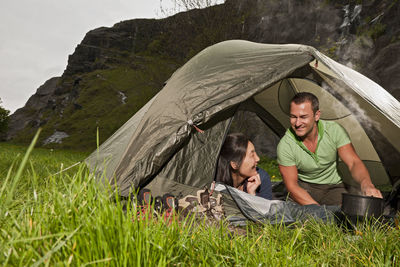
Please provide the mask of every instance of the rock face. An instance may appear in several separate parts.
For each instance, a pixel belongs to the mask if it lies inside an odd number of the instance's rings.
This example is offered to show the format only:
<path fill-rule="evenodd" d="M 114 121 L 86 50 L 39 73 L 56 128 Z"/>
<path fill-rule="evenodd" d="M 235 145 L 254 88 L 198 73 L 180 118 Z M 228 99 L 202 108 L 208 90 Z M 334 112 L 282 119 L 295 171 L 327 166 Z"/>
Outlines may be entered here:
<path fill-rule="evenodd" d="M 43 112 L 46 110 L 50 110 L 54 109 L 55 105 L 54 94 L 56 90 L 57 85 L 61 77 L 54 77 L 51 78 L 38 88 L 35 94 L 30 97 L 24 107 L 17 110 L 10 116 L 9 128 L 7 134 L 7 138 L 8 140 L 17 135 L 21 131 L 26 128 L 34 128 L 36 129 L 42 125 L 46 124 L 46 120 L 43 120 Z"/>
<path fill-rule="evenodd" d="M 63 132 L 55 131 L 54 134 L 47 138 L 43 143 L 45 145 L 53 143 L 57 143 L 58 144 L 62 143 L 62 139 L 63 139 L 69 136 L 67 133 Z"/>
<path fill-rule="evenodd" d="M 398 43 L 390 44 L 379 51 L 378 51 L 374 59 L 367 67 L 366 73 L 374 80 L 379 84 L 390 92 L 396 99 L 400 101 L 400 43 L 396 42 Z"/>
<path fill-rule="evenodd" d="M 91 31 L 87 33 L 81 44 L 78 44 L 73 54 L 69 56 L 68 65 L 64 73 L 65 76 L 71 76 L 82 73 L 85 73 L 100 69 L 107 69 L 114 63 L 121 63 L 121 59 L 128 52 L 139 53 L 145 50 L 154 36 L 160 34 L 162 22 L 152 19 L 139 19 L 119 23 L 110 28 L 102 27 Z"/>
<path fill-rule="evenodd" d="M 400 59 L 400 2 L 366 0 L 360 5 L 347 1 L 306 0 L 302 1 L 288 0 L 227 0 L 225 4 L 204 9 L 184 12 L 162 20 L 140 19 L 121 22 L 110 28 L 104 27 L 89 31 L 70 57 L 66 69 L 61 77 L 52 78 L 40 87 L 23 108 L 16 111 L 11 117 L 7 138 L 19 142 L 28 142 L 39 126 L 43 128 L 40 144 L 57 132 L 67 133 L 61 144 L 47 144 L 54 146 L 87 149 L 94 149 L 97 131 L 100 135 L 100 141 L 103 141 L 117 129 L 156 93 L 161 89 L 164 83 L 176 69 L 201 50 L 210 45 L 229 39 L 242 39 L 264 43 L 300 43 L 313 46 L 334 59 L 353 68 L 369 77 L 381 85 L 395 97 L 400 99 Z"/>

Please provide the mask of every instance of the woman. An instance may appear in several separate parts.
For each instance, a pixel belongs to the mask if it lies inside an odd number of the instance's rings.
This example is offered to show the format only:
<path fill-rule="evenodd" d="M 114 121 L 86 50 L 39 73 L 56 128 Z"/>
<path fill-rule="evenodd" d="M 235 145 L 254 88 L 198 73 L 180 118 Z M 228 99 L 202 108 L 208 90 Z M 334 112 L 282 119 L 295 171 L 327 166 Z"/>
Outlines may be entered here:
<path fill-rule="evenodd" d="M 216 181 L 232 186 L 247 193 L 268 199 L 272 199 L 272 193 L 270 177 L 267 172 L 257 167 L 257 164 L 260 159 L 258 156 L 252 143 L 244 134 L 238 133 L 234 133 L 227 136 L 221 150 L 218 163 Z"/>

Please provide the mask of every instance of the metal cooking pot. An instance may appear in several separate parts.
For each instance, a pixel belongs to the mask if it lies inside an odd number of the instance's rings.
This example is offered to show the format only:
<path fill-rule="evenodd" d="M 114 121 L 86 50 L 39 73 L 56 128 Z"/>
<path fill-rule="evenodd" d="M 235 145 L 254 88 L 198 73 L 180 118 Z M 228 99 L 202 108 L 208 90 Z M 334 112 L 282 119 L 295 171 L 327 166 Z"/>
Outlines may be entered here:
<path fill-rule="evenodd" d="M 342 205 L 341 209 L 344 214 L 352 216 L 373 217 L 377 218 L 382 216 L 384 207 L 384 201 L 383 199 L 370 196 L 354 195 L 355 194 L 342 193 Z"/>

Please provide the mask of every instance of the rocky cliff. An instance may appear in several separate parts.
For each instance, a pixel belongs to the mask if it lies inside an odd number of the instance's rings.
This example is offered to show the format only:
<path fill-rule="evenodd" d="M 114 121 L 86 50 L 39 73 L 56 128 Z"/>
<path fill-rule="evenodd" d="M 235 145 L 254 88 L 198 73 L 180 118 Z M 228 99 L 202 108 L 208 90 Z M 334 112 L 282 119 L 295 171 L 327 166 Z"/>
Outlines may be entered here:
<path fill-rule="evenodd" d="M 400 30 L 399 25 L 400 6 L 399 1 L 364 1 L 360 1 L 294 0 L 227 0 L 225 4 L 204 9 L 185 12 L 161 20 L 141 19 L 121 22 L 110 28 L 99 28 L 88 32 L 69 59 L 66 69 L 61 77 L 52 78 L 43 84 L 21 109 L 17 110 L 11 117 L 8 139 L 17 142 L 28 142 L 39 127 L 43 128 L 40 144 L 48 146 L 81 149 L 93 149 L 96 145 L 96 133 L 99 133 L 101 143 L 117 129 L 155 94 L 161 89 L 164 83 L 174 71 L 201 50 L 208 46 L 224 40 L 233 39 L 242 39 L 265 43 L 300 43 L 313 46 L 334 59 L 355 69 L 374 80 L 399 99 L 400 95 Z"/>

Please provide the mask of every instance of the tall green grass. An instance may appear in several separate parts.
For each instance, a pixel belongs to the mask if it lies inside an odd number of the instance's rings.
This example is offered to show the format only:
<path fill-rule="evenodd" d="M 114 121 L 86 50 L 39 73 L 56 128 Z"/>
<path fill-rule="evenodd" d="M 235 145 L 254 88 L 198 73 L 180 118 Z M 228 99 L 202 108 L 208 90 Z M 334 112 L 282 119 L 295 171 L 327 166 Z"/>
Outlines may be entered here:
<path fill-rule="evenodd" d="M 122 211 L 125 203 L 116 198 L 108 188 L 100 185 L 83 164 L 57 174 L 61 169 L 83 160 L 86 155 L 69 151 L 50 151 L 0 144 L 2 162 L 0 166 L 1 199 L 0 230 L 0 264 L 6 266 L 183 266 L 323 266 L 399 266 L 400 248 L 399 244 L 400 228 L 375 224 L 366 224 L 354 232 L 346 231 L 334 224 L 323 224 L 311 221 L 296 224 L 289 227 L 278 225 L 255 225 L 249 224 L 246 228 L 247 235 L 231 234 L 231 230 L 223 223 L 211 226 L 188 218 L 166 222 L 162 219 L 137 216 L 137 211 L 131 203 L 127 202 L 127 211 Z M 25 155 L 22 150 L 28 151 Z"/>

